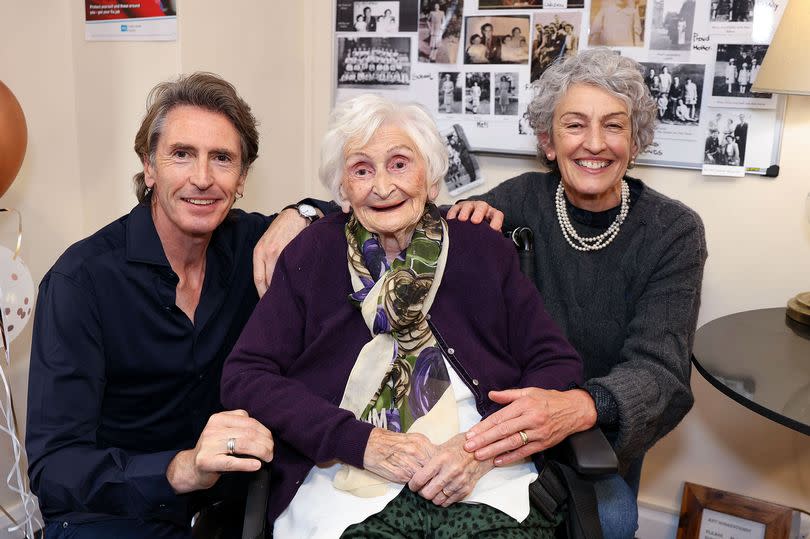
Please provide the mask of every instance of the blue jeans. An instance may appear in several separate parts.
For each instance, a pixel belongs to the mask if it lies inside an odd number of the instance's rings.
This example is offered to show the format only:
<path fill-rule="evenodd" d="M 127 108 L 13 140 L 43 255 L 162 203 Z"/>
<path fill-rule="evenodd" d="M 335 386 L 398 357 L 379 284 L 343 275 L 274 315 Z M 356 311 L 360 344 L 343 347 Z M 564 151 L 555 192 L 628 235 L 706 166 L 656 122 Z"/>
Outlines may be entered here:
<path fill-rule="evenodd" d="M 596 494 L 599 517 L 603 532 L 604 539 L 632 539 L 638 527 L 638 510 L 637 501 L 643 457 L 641 457 L 632 463 L 624 476 L 614 474 L 594 482 Z"/>
<path fill-rule="evenodd" d="M 46 524 L 45 535 L 46 539 L 181 539 L 191 539 L 190 530 L 178 526 L 168 522 L 158 521 L 147 521 L 139 519 L 122 518 L 108 520 L 76 524 L 60 521 L 51 521 Z"/>

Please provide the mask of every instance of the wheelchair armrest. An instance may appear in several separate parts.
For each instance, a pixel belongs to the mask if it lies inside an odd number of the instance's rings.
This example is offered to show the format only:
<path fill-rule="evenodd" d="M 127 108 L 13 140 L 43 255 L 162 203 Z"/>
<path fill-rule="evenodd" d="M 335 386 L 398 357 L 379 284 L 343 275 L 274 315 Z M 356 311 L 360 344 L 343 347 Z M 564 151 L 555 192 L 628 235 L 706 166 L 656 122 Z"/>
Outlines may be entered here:
<path fill-rule="evenodd" d="M 586 476 L 593 476 L 617 473 L 618 467 L 618 460 L 612 447 L 602 432 L 597 426 L 588 430 L 571 434 L 563 443 L 563 452 L 569 465 L 579 473 Z"/>
<path fill-rule="evenodd" d="M 244 517 L 242 539 L 264 539 L 267 519 L 267 505 L 269 497 L 270 473 L 270 467 L 266 465 L 254 473 L 249 482 Z"/>

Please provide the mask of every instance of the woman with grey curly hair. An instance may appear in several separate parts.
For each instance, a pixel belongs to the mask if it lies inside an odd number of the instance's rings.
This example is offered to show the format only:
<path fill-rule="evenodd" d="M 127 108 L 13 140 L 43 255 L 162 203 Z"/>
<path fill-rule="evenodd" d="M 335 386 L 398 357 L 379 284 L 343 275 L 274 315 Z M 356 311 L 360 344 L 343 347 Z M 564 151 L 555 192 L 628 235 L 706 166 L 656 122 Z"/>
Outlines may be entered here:
<path fill-rule="evenodd" d="M 605 48 L 588 50 L 553 65 L 534 83 L 535 95 L 527 111 L 538 142 L 538 157 L 550 172 L 529 172 L 506 181 L 474 201 L 463 202 L 451 208 L 448 218 L 480 220 L 485 214 L 499 219 L 503 210 L 506 230 L 526 225 L 533 230 L 536 253 L 535 281 L 551 314 L 584 360 L 586 382 L 579 388 L 555 394 L 538 388 L 490 393 L 490 398 L 506 406 L 472 430 L 465 448 L 483 460 L 494 457 L 503 465 L 556 444 L 570 433 L 598 426 L 608 435 L 619 457 L 621 474 L 596 483 L 599 514 L 606 538 L 632 538 L 637 525 L 636 499 L 644 453 L 677 425 L 694 403 L 689 381 L 691 351 L 697 318 L 703 269 L 707 253 L 702 221 L 695 212 L 627 175 L 637 156 L 652 143 L 657 108 L 644 83 L 640 63 Z M 523 445 L 519 432 L 528 433 L 529 443 Z"/>

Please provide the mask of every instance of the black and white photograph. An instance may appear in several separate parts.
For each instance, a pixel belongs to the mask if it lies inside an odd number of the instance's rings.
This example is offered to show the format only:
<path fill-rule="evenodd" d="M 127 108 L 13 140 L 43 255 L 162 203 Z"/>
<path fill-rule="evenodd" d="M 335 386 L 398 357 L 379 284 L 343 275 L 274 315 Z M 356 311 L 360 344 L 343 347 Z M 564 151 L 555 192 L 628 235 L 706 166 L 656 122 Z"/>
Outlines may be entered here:
<path fill-rule="evenodd" d="M 650 50 L 690 50 L 691 46 L 696 4 L 696 0 L 652 0 Z"/>
<path fill-rule="evenodd" d="M 644 80 L 658 108 L 657 113 L 659 122 L 663 124 L 696 126 L 699 122 L 704 82 L 705 64 L 687 64 L 642 62 Z"/>
<path fill-rule="evenodd" d="M 744 110 L 715 112 L 708 123 L 704 148 L 704 164 L 711 165 L 734 166 L 744 166 L 750 116 L 750 112 Z"/>
<path fill-rule="evenodd" d="M 528 64 L 530 31 L 528 15 L 516 15 L 514 16 L 471 16 L 465 18 L 465 43 L 464 64 Z"/>
<path fill-rule="evenodd" d="M 409 37 L 362 37 L 358 38 L 338 37 L 337 88 L 385 88 L 406 87 L 410 85 L 411 58 L 410 60 L 411 41 Z"/>
<path fill-rule="evenodd" d="M 439 72 L 439 78 L 437 100 L 438 112 L 446 114 L 460 114 L 462 111 L 463 95 L 463 79 L 459 72 Z"/>
<path fill-rule="evenodd" d="M 485 114 L 487 115 L 491 113 L 491 88 L 490 84 L 491 76 L 490 72 L 469 72 L 464 75 L 466 80 L 465 87 L 464 111 L 468 114 Z"/>
<path fill-rule="evenodd" d="M 417 30 L 418 8 L 418 0 L 380 0 L 376 1 L 336 0 L 336 30 L 342 32 L 372 32 L 383 33 L 412 32 Z"/>
<path fill-rule="evenodd" d="M 524 108 L 522 113 L 518 122 L 518 134 L 523 135 L 533 135 L 534 133 L 531 127 L 528 109 Z"/>
<path fill-rule="evenodd" d="M 459 45 L 461 40 L 462 18 L 464 0 L 421 0 L 421 5 L 419 10 L 418 55 L 419 62 L 429 63 L 453 64 L 457 63 Z"/>
<path fill-rule="evenodd" d="M 494 113 L 497 115 L 506 115 L 517 116 L 518 110 L 519 76 L 517 72 L 503 73 L 493 73 L 494 101 Z"/>
<path fill-rule="evenodd" d="M 644 47 L 645 39 L 644 31 L 647 0 L 592 0 L 590 11 L 590 25 L 589 46 L 630 47 Z"/>
<path fill-rule="evenodd" d="M 754 0 L 710 0 L 710 22 L 751 22 L 753 18 L 754 4 Z"/>
<path fill-rule="evenodd" d="M 575 55 L 579 47 L 582 17 L 582 12 L 562 13 L 534 13 L 533 22 L 535 30 L 534 34 L 535 38 L 532 44 L 530 78 L 531 82 L 538 79 L 547 68 L 556 60 Z"/>
<path fill-rule="evenodd" d="M 461 126 L 457 124 L 442 132 L 445 139 L 448 152 L 449 166 L 445 181 L 449 194 L 455 196 L 476 186 L 483 182 L 477 160 L 470 151 L 469 144 Z"/>
<path fill-rule="evenodd" d="M 717 48 L 712 91 L 712 96 L 719 97 L 742 98 L 761 98 L 770 99 L 773 95 L 769 93 L 755 93 L 751 91 L 769 45 L 718 44 Z"/>

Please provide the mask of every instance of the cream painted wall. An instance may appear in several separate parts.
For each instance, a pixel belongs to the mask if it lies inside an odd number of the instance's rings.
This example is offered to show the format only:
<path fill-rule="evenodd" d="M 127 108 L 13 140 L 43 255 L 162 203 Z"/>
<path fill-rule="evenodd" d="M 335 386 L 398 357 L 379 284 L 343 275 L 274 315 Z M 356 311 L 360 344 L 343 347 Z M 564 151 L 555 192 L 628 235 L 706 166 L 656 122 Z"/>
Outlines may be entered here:
<path fill-rule="evenodd" d="M 0 207 L 16 208 L 22 213 L 24 235 L 21 253 L 36 284 L 63 250 L 81 236 L 84 207 L 80 193 L 79 164 L 76 139 L 77 127 L 74 104 L 75 88 L 71 46 L 71 28 L 66 24 L 69 8 L 66 2 L 32 3 L 9 2 L 4 4 L 0 21 L 0 78 L 16 95 L 25 113 L 28 127 L 28 147 L 23 165 L 14 184 L 0 201 Z M 24 425 L 27 393 L 27 371 L 32 326 L 30 322 L 24 331 L 11 345 L 11 367 L 8 371 L 20 426 Z M 16 222 L 9 213 L 0 215 L 0 244 L 12 249 L 16 238 Z M 11 465 L 8 438 L 0 434 L 0 477 L 4 478 Z M 0 504 L 9 508 L 20 500 L 6 489 L 4 480 L 0 484 Z"/>
<path fill-rule="evenodd" d="M 131 147 L 149 87 L 179 72 L 202 69 L 220 72 L 236 85 L 262 121 L 260 157 L 251 173 L 243 208 L 272 211 L 306 194 L 327 195 L 315 179 L 319 145 L 331 103 L 331 15 L 327 0 L 288 2 L 242 0 L 230 11 L 214 0 L 197 0 L 180 3 L 180 37 L 176 43 L 85 43 L 80 2 L 40 2 L 6 3 L 0 22 L 0 77 L 14 90 L 25 109 L 29 125 L 29 149 L 20 176 L 1 204 L 21 208 L 27 226 L 23 254 L 37 283 L 65 247 L 127 211 L 134 202 L 130 179 L 139 166 Z M 810 98 L 792 98 L 788 105 L 780 178 L 706 179 L 697 172 L 640 167 L 636 174 L 659 190 L 696 208 L 706 224 L 710 255 L 705 278 L 701 323 L 741 309 L 780 305 L 799 289 L 810 289 L 810 227 L 803 219 L 804 199 L 810 187 L 806 174 L 810 158 L 803 142 L 810 138 Z M 673 510 L 679 505 L 681 484 L 686 479 L 810 510 L 810 440 L 757 416 L 727 399 L 695 374 L 693 380 L 697 403 L 682 425 L 650 452 L 643 475 L 641 501 Z M 484 157 L 482 164 L 488 187 L 536 165 L 531 159 Z M 13 382 L 20 411 L 24 398 L 31 329 L 14 342 Z M 0 217 L 0 244 L 10 245 L 12 241 L 5 217 Z M 14 501 L 9 493 L 0 488 L 0 505 Z M 0 471 L 9 465 L 0 457 Z"/>

